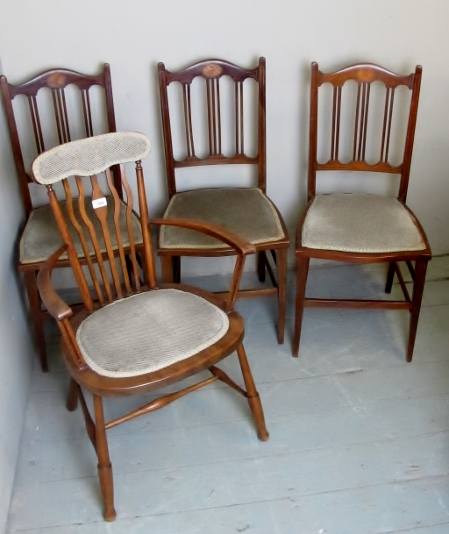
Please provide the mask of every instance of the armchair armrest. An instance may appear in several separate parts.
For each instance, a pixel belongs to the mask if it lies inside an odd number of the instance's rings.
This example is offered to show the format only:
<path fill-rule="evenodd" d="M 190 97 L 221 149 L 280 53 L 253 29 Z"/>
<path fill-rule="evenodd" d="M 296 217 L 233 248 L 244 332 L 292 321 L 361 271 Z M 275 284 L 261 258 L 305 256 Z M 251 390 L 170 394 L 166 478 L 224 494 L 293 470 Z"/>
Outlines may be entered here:
<path fill-rule="evenodd" d="M 245 258 L 248 254 L 252 254 L 256 252 L 255 247 L 250 243 L 237 234 L 222 227 L 215 224 L 191 220 L 192 219 L 169 219 L 157 218 L 150 220 L 150 224 L 176 226 L 198 231 L 220 240 L 228 245 L 236 251 L 237 257 L 228 297 L 226 303 L 226 311 L 228 312 L 232 310 L 234 306 L 244 267 Z"/>
<path fill-rule="evenodd" d="M 56 250 L 41 267 L 39 270 L 37 278 L 37 283 L 40 295 L 43 302 L 49 312 L 57 321 L 61 321 L 73 315 L 73 311 L 71 309 L 60 297 L 56 292 L 51 282 L 51 275 L 54 265 L 62 254 L 66 251 L 68 245 L 64 245 Z"/>

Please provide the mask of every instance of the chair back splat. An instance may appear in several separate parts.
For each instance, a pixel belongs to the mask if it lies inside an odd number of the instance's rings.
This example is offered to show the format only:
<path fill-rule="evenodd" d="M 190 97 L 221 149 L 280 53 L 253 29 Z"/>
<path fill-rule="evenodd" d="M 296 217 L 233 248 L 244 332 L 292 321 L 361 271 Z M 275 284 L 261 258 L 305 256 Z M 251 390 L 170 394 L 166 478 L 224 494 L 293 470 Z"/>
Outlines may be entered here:
<path fill-rule="evenodd" d="M 310 110 L 308 195 L 310 200 L 316 195 L 317 171 L 363 171 L 393 174 L 401 176 L 397 199 L 402 202 L 406 200 L 417 115 L 422 70 L 421 66 L 417 66 L 414 73 L 404 76 L 393 73 L 379 66 L 369 63 L 351 66 L 334 73 L 324 73 L 319 70 L 318 65 L 315 61 L 312 65 Z M 324 92 L 319 99 L 319 93 L 325 84 L 329 84 L 331 89 L 329 113 L 320 115 L 319 100 L 325 98 Z M 325 148 L 320 154 L 325 161 L 320 162 L 318 155 L 318 130 L 329 133 L 330 141 L 326 137 L 327 158 Z M 408 95 L 401 94 L 396 97 L 397 106 L 402 108 L 396 112 L 395 105 L 395 95 L 402 86 L 412 91 Z M 404 144 L 391 151 L 391 145 L 401 133 L 406 133 L 402 136 Z M 405 132 L 398 132 L 398 124 L 408 112 Z M 409 101 L 409 109 L 404 109 Z M 391 162 L 393 156 L 397 161 Z"/>
<path fill-rule="evenodd" d="M 0 76 L 0 83 L 7 119 L 16 169 L 25 210 L 28 216 L 32 208 L 32 201 L 29 189 L 30 177 L 26 166 L 39 154 L 56 145 L 65 143 L 77 138 L 88 137 L 101 133 L 98 117 L 97 101 L 99 96 L 106 108 L 106 125 L 101 127 L 103 131 L 116 132 L 116 125 L 113 102 L 110 68 L 108 64 L 104 64 L 103 71 L 98 75 L 90 76 L 66 69 L 54 69 L 46 71 L 19 85 L 10 84 L 5 76 Z M 30 161 L 25 161 L 24 153 L 31 157 Z M 100 89 L 101 96 L 94 92 L 96 87 Z"/>
<path fill-rule="evenodd" d="M 260 58 L 258 66 L 253 69 L 245 69 L 228 62 L 216 59 L 199 62 L 181 71 L 175 72 L 168 71 L 163 63 L 159 63 L 158 67 L 167 172 L 168 189 L 170 199 L 177 191 L 175 169 L 193 166 L 233 164 L 248 164 L 257 165 L 257 187 L 266 193 L 266 144 L 265 121 L 265 58 Z M 181 100 L 183 127 L 179 142 L 185 149 L 184 155 L 175 157 L 172 126 L 175 118 L 170 112 L 168 87 L 176 81 L 180 86 L 182 95 Z M 257 129 L 257 149 L 255 155 L 249 155 L 247 138 L 253 129 L 248 116 L 254 104 L 253 100 L 244 88 L 249 80 L 256 82 L 258 109 L 256 113 Z M 200 116 L 204 111 L 203 124 L 206 130 L 207 148 L 201 155 L 197 154 L 198 145 L 202 142 Z M 227 135 L 230 139 L 229 148 L 224 156 L 224 139 Z M 225 80 L 231 81 L 231 87 L 223 87 Z M 203 86 L 193 88 L 193 81 Z"/>
<path fill-rule="evenodd" d="M 87 309 L 93 312 L 95 299 L 102 305 L 141 290 L 141 276 L 136 251 L 144 242 L 144 280 L 151 289 L 156 286 L 155 272 L 149 235 L 142 235 L 148 232 L 148 215 L 143 177 L 140 160 L 150 152 L 149 142 L 142 134 L 127 132 L 101 135 L 91 139 L 77 141 L 77 151 L 73 151 L 73 144 L 58 146 L 47 152 L 33 163 L 33 178 L 40 183 L 46 185 L 59 229 L 67 247 L 67 252 Z M 136 170 L 141 226 L 136 221 L 130 187 L 126 177 L 124 163 L 136 161 Z M 125 193 L 125 203 L 120 197 L 109 169 L 116 164 L 120 165 L 121 186 Z M 56 196 L 53 185 L 62 181 L 66 198 L 65 209 Z M 85 258 L 90 278 L 89 283 L 81 266 L 80 257 Z M 73 235 L 78 236 L 79 246 L 75 245 Z M 74 185 L 66 179 L 75 175 Z M 100 180 L 100 173 L 105 173 L 105 178 Z"/>

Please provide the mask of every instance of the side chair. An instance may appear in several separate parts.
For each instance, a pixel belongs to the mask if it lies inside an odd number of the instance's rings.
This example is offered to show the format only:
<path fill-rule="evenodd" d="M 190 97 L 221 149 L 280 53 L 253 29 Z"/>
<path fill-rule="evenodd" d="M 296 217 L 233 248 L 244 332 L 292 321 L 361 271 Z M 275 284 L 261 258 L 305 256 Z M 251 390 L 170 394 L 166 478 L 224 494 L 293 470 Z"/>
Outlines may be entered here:
<path fill-rule="evenodd" d="M 241 235 L 254 246 L 257 253 L 257 269 L 259 280 L 263 283 L 267 271 L 273 286 L 240 290 L 237 298 L 272 295 L 277 296 L 278 308 L 277 338 L 279 343 L 283 343 L 285 322 L 287 261 L 289 239 L 283 219 L 266 192 L 266 91 L 265 58 L 260 58 L 255 69 L 246 69 L 221 59 L 211 59 L 198 62 L 176 72 L 167 70 L 162 62 L 158 66 L 167 184 L 169 202 L 163 216 L 167 218 L 188 218 L 218 224 Z M 181 280 L 181 256 L 228 256 L 235 253 L 231 248 L 207 236 L 195 234 L 187 230 L 174 227 L 164 227 L 160 230 L 158 246 L 164 281 Z M 245 182 L 249 170 L 252 176 Z M 274 259 L 270 265 L 269 256 Z"/>
<path fill-rule="evenodd" d="M 298 226 L 296 244 L 297 272 L 296 314 L 293 344 L 293 355 L 298 356 L 304 307 L 334 307 L 407 310 L 411 314 L 406 358 L 409 363 L 412 358 L 428 261 L 431 259 L 431 251 L 424 230 L 406 203 L 418 107 L 422 68 L 418 65 L 412 74 L 398 75 L 374 64 L 366 63 L 358 64 L 330 73 L 320 71 L 317 63 L 312 63 L 310 112 L 308 190 L 308 205 Z M 362 264 L 371 263 L 387 263 L 386 294 L 391 292 L 393 280 L 396 273 L 405 300 L 315 299 L 305 295 L 310 258 Z M 349 175 L 360 184 L 367 184 L 369 172 L 373 176 L 386 175 L 388 188 L 396 192 L 392 194 L 368 194 L 363 191 L 349 192 L 344 181 Z M 412 278 L 413 291 L 411 296 L 400 268 L 400 263 L 407 265 Z M 317 193 L 317 180 L 326 176 L 332 192 Z"/>
<path fill-rule="evenodd" d="M 47 310 L 43 309 L 37 288 L 36 277 L 40 266 L 62 243 L 49 205 L 38 206 L 43 201 L 38 198 L 39 194 L 36 184 L 32 184 L 29 174 L 30 165 L 35 157 L 49 148 L 79 138 L 89 137 L 95 134 L 116 131 L 110 69 L 109 64 L 104 64 L 102 71 L 97 75 L 91 76 L 70 70 L 59 68 L 45 71 L 18 85 L 10 84 L 5 76 L 0 76 L 0 85 L 9 131 L 11 144 L 25 215 L 25 220 L 20 239 L 18 269 L 22 273 L 30 305 L 30 316 L 33 326 L 42 370 L 47 372 L 48 366 L 43 321 L 50 317 Z M 57 267 L 69 267 L 68 257 L 64 256 L 59 259 Z M 117 192 L 121 195 L 121 190 L 117 181 Z"/>
<path fill-rule="evenodd" d="M 185 220 L 155 219 L 152 224 L 187 228 L 221 240 L 234 250 L 236 261 L 230 289 L 225 299 L 188 285 L 158 283 L 156 276 L 143 172 L 141 161 L 150 153 L 150 143 L 144 135 L 134 131 L 106 134 L 64 144 L 42 154 L 33 162 L 32 171 L 35 181 L 47 186 L 49 199 L 64 244 L 41 266 L 38 277 L 38 287 L 46 307 L 57 321 L 62 335 L 62 351 L 71 379 L 71 385 L 68 407 L 74 409 L 79 399 L 84 416 L 87 432 L 98 457 L 98 470 L 106 520 L 115 519 L 112 467 L 109 455 L 106 431 L 119 424 L 162 407 L 191 392 L 219 380 L 246 397 L 253 415 L 259 440 L 268 440 L 261 403 L 243 347 L 244 323 L 239 314 L 233 309 L 246 256 L 254 252 L 254 247 L 242 238 L 213 224 Z M 202 371 L 208 371 L 210 376 L 175 392 L 166 393 L 138 409 L 105 422 L 103 398 L 144 394 L 176 383 Z M 51 282 L 51 271 L 66 251 L 81 292 L 85 308 L 77 314 L 58 296 Z M 142 268 L 137 261 L 134 224 L 132 216 L 134 205 L 130 186 L 125 174 L 125 163 L 134 162 L 137 182 L 140 233 L 143 237 Z M 236 383 L 215 364 L 237 351 L 245 389 Z M 120 165 L 120 176 L 126 202 L 121 202 L 110 169 L 113 165 Z M 82 268 L 73 234 L 75 228 L 87 262 L 87 268 Z M 66 209 L 55 193 L 54 185 L 62 182 L 66 198 Z M 85 391 L 93 396 L 93 417 L 84 396 Z M 114 225 L 106 223 L 112 215 Z M 126 267 L 126 256 L 132 268 Z"/>

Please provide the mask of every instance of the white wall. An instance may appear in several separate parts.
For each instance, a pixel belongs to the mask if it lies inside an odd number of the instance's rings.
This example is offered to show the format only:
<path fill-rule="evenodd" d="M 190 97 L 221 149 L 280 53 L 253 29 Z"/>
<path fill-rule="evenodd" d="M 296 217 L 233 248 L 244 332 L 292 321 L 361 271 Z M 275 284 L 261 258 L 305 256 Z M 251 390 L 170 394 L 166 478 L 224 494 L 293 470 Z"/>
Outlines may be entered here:
<path fill-rule="evenodd" d="M 145 0 L 79 0 L 73 3 L 54 0 L 8 2 L 8 7 L 0 10 L 0 49 L 4 71 L 13 84 L 48 67 L 61 66 L 94 74 L 104 61 L 111 63 L 118 128 L 145 132 L 153 142 L 153 152 L 145 164 L 150 209 L 153 215 L 159 215 L 166 200 L 156 78 L 156 63 L 163 60 L 169 69 L 178 69 L 193 61 L 207 57 L 220 57 L 251 68 L 260 54 L 267 58 L 267 98 L 268 192 L 293 230 L 304 201 L 307 142 L 309 64 L 314 59 L 327 71 L 357 61 L 372 61 L 398 72 L 411 72 L 417 63 L 423 64 L 424 72 L 409 196 L 409 203 L 423 223 L 435 253 L 449 252 L 449 181 L 447 177 L 449 166 L 449 71 L 446 67 L 446 52 L 449 48 L 449 2 L 445 0 L 281 0 L 266 2 L 258 0 L 229 0 L 220 3 L 209 0 L 166 0 L 157 2 Z M 0 332 L 8 331 L 8 350 L 0 355 L 2 380 L 8 380 L 11 388 L 27 382 L 18 377 L 21 354 L 25 352 L 22 319 L 16 319 L 17 331 L 13 335 L 8 318 L 19 313 L 20 305 L 10 260 L 2 257 L 0 290 L 11 294 L 0 300 Z M 0 245 L 10 253 L 12 244 L 9 230 L 19 223 L 18 210 L 11 199 L 16 193 L 8 179 L 2 177 L 2 216 L 9 226 L 1 225 Z M 1 152 L 9 150 L 4 140 L 4 122 L 0 117 Z M 0 479 L 4 485 L 3 469 L 11 467 L 2 459 Z M 17 427 L 10 435 L 10 447 L 16 443 Z"/>
<path fill-rule="evenodd" d="M 0 270 L 0 439 L 0 532 L 3 532 L 7 517 L 11 489 L 14 478 L 16 462 L 23 422 L 23 417 L 28 393 L 31 365 L 31 355 L 34 351 L 30 339 L 25 311 L 26 306 L 19 277 L 16 271 L 17 251 L 16 243 L 17 231 L 23 217 L 17 185 L 10 177 L 14 176 L 12 158 L 9 147 L 3 111 L 0 106 Z"/>

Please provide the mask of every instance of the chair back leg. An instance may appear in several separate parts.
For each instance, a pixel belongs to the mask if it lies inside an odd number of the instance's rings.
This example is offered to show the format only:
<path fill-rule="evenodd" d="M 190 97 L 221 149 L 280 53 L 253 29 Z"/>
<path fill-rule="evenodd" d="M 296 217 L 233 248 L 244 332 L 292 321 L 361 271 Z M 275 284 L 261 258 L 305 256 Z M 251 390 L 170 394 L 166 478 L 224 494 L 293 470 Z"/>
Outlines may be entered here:
<path fill-rule="evenodd" d="M 277 264 L 278 286 L 278 320 L 277 331 L 278 343 L 281 344 L 284 342 L 284 337 L 286 313 L 286 295 L 287 273 L 287 260 L 288 248 L 277 249 L 276 260 Z"/>
<path fill-rule="evenodd" d="M 298 357 L 301 332 L 304 307 L 304 303 L 307 279 L 310 260 L 309 258 L 298 256 L 297 259 L 297 281 L 295 311 L 295 321 L 293 342 L 292 349 L 292 353 L 294 357 Z"/>

